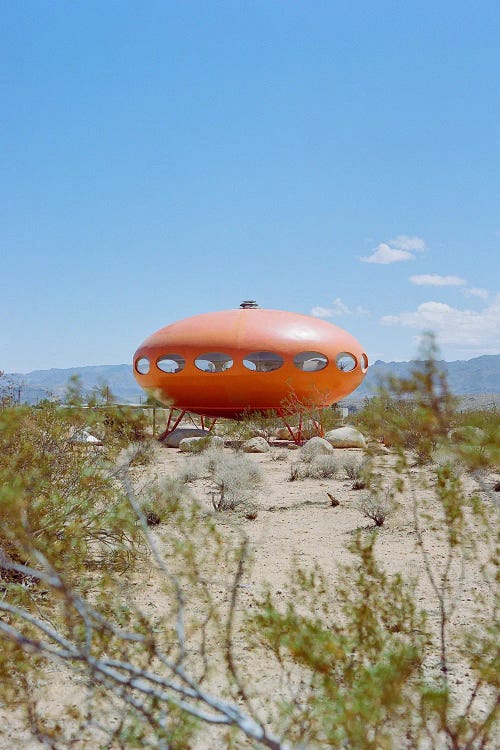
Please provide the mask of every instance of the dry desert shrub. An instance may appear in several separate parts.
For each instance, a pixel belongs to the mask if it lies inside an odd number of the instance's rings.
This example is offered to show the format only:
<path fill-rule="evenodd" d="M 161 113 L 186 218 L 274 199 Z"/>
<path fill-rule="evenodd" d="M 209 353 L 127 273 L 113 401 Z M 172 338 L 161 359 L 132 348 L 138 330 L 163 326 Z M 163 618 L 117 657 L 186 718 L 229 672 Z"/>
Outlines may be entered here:
<path fill-rule="evenodd" d="M 289 481 L 295 481 L 308 478 L 317 479 L 325 479 L 337 477 L 342 470 L 342 466 L 339 458 L 335 455 L 306 453 L 299 456 L 299 460 L 294 462 L 290 466 Z"/>
<path fill-rule="evenodd" d="M 290 482 L 299 480 L 304 478 L 304 466 L 301 462 L 297 461 L 290 464 L 289 475 L 289 480 Z"/>
<path fill-rule="evenodd" d="M 192 454 L 196 454 L 205 453 L 210 450 L 221 450 L 223 447 L 223 443 L 218 440 L 213 440 L 214 436 L 210 435 L 205 435 L 207 436 L 198 438 L 191 443 L 190 442 L 189 451 Z"/>
<path fill-rule="evenodd" d="M 187 454 L 184 468 L 180 476 L 184 482 L 190 482 L 211 476 L 215 471 L 218 465 L 223 461 L 225 455 L 221 444 L 216 443 L 211 445 L 200 453 L 191 454 Z"/>
<path fill-rule="evenodd" d="M 186 482 L 202 479 L 209 479 L 211 487 L 209 491 L 213 507 L 218 511 L 227 510 L 233 510 L 243 503 L 249 502 L 262 482 L 262 472 L 258 464 L 246 454 L 239 452 L 228 453 L 217 446 L 212 446 L 201 453 L 187 458 L 185 468 L 179 480 Z"/>
<path fill-rule="evenodd" d="M 341 467 L 337 456 L 331 455 L 318 455 L 313 457 L 312 461 L 306 465 L 305 477 L 307 477 L 320 479 L 333 478 L 339 475 Z"/>
<path fill-rule="evenodd" d="M 255 490 L 262 484 L 262 473 L 259 466 L 255 463 L 245 454 L 223 454 L 220 461 L 216 463 L 211 474 L 211 481 L 213 488 L 212 495 L 212 504 L 217 504 L 216 510 L 235 510 L 238 506 L 250 502 L 255 495 Z"/>
<path fill-rule="evenodd" d="M 72 443 L 72 436 L 87 424 L 88 413 L 77 409 L 65 409 L 48 401 L 42 408 L 34 409 L 19 407 L 0 411 L 0 500 L 1 512 L 0 545 L 16 562 L 25 563 L 30 560 L 30 550 L 36 541 L 39 553 L 44 555 L 59 569 L 68 568 L 76 572 L 86 567 L 104 566 L 124 569 L 129 565 L 140 540 L 135 517 L 106 460 L 108 453 Z"/>
<path fill-rule="evenodd" d="M 356 506 L 359 511 L 366 518 L 373 521 L 376 527 L 381 527 L 384 523 L 387 517 L 395 510 L 397 505 L 394 498 L 394 494 L 388 489 L 379 490 L 368 493 L 364 495 Z"/>
<path fill-rule="evenodd" d="M 288 460 L 289 452 L 284 449 L 274 448 L 269 451 L 269 456 L 272 461 L 277 462 L 284 462 Z"/>
<path fill-rule="evenodd" d="M 348 455 L 342 459 L 342 467 L 347 479 L 354 481 L 362 479 L 367 467 L 366 460 L 359 456 Z"/>
<path fill-rule="evenodd" d="M 166 520 L 173 509 L 180 503 L 188 503 L 193 502 L 194 498 L 193 494 L 181 477 L 169 476 L 146 487 L 143 493 L 144 498 L 140 507 L 147 518 L 149 514 L 157 515 L 161 522 Z"/>

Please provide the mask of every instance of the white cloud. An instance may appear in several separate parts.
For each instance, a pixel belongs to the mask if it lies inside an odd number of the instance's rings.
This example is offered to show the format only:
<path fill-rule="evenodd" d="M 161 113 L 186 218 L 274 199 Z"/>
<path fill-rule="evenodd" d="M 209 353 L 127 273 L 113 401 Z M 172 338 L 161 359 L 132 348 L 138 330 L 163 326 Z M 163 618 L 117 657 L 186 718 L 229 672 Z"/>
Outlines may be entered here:
<path fill-rule="evenodd" d="M 469 288 L 464 290 L 463 290 L 466 297 L 478 297 L 482 299 L 487 299 L 489 295 L 488 290 L 481 288 Z"/>
<path fill-rule="evenodd" d="M 311 313 L 312 316 L 320 318 L 327 318 L 332 316 L 331 311 L 329 308 L 325 308 L 320 306 L 315 306 L 317 307 L 312 308 Z"/>
<path fill-rule="evenodd" d="M 385 243 L 380 243 L 370 256 L 365 256 L 358 258 L 363 262 L 381 264 L 388 264 L 396 262 L 414 259 L 414 255 L 411 253 L 404 250 L 396 249 L 391 247 Z"/>
<path fill-rule="evenodd" d="M 369 315 L 369 311 L 361 306 L 357 306 L 351 310 L 340 298 L 335 298 L 332 304 L 329 308 L 319 306 L 315 307 L 311 310 L 311 315 L 320 318 L 327 318 L 345 315 L 356 315 L 360 316 Z"/>
<path fill-rule="evenodd" d="M 386 264 L 415 259 L 414 252 L 420 252 L 425 250 L 425 241 L 421 238 L 415 236 L 399 235 L 394 239 L 387 243 L 383 242 L 378 245 L 369 256 L 365 256 L 358 258 L 363 262 L 381 264 Z"/>
<path fill-rule="evenodd" d="M 402 250 L 406 251 L 419 252 L 424 251 L 426 247 L 425 242 L 423 239 L 416 236 L 398 235 L 395 239 L 391 240 L 388 244 L 393 247 Z"/>
<path fill-rule="evenodd" d="M 468 347 L 485 351 L 500 350 L 500 293 L 491 304 L 480 311 L 455 308 L 441 302 L 431 301 L 423 303 L 413 312 L 403 312 L 397 315 L 390 315 L 380 318 L 383 325 L 399 325 L 410 328 L 435 331 L 441 344 L 454 344 L 459 345 L 463 348 Z"/>
<path fill-rule="evenodd" d="M 436 274 L 425 274 L 421 275 L 415 275 L 410 277 L 411 282 L 416 285 L 427 286 L 435 286 L 439 287 L 448 286 L 462 286 L 466 284 L 465 280 L 457 276 L 451 275 L 443 276 Z"/>

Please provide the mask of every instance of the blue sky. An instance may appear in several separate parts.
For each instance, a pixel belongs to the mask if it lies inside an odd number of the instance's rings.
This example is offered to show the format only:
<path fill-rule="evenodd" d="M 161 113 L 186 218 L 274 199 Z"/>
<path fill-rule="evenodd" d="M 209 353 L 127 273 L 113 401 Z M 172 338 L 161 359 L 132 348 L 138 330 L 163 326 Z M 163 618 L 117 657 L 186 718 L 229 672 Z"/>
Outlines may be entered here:
<path fill-rule="evenodd" d="M 146 335 L 175 320 L 206 311 L 237 307 L 242 299 L 254 298 L 264 307 L 318 315 L 350 331 L 362 342 L 372 361 L 411 358 L 421 329 L 436 329 L 444 358 L 452 360 L 500 352 L 498 173 L 498 13 L 494 1 L 334 2 L 264 0 L 171 2 L 0 0 L 0 52 L 0 370 L 13 371 L 127 362 Z"/>

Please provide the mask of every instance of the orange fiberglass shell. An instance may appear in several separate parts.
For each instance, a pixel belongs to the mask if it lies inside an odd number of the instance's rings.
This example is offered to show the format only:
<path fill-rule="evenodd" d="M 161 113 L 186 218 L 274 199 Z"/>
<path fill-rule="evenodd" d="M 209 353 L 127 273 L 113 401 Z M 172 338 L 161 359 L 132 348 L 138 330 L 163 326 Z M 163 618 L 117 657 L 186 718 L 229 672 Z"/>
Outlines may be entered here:
<path fill-rule="evenodd" d="M 292 411 L 291 404 L 327 407 L 349 394 L 361 383 L 368 368 L 367 356 L 358 341 L 346 331 L 323 320 L 296 313 L 258 308 L 254 303 L 244 303 L 240 309 L 200 314 L 168 325 L 147 338 L 134 354 L 134 374 L 140 386 L 149 394 L 168 406 L 205 416 L 237 418 L 244 414 L 273 410 L 283 414 Z"/>

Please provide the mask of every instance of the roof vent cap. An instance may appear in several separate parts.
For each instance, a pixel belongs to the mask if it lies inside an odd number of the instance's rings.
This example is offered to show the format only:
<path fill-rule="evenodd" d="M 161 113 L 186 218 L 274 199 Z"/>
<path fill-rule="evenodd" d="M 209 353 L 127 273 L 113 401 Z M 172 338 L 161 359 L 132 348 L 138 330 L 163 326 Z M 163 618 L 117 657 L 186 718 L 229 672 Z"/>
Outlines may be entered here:
<path fill-rule="evenodd" d="M 258 308 L 259 306 L 255 300 L 245 300 L 240 304 L 240 308 L 245 309 L 249 309 Z"/>

